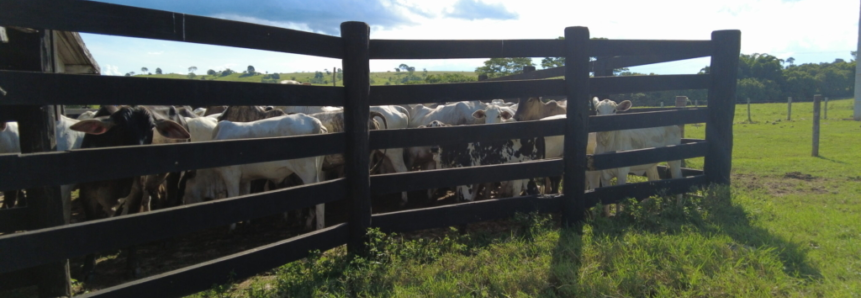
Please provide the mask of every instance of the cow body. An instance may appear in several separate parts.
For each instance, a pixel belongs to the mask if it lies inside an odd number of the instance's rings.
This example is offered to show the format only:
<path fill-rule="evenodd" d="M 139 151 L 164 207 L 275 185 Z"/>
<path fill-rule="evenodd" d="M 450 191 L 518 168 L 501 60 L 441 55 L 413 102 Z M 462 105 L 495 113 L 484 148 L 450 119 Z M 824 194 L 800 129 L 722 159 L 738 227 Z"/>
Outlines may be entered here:
<path fill-rule="evenodd" d="M 296 173 L 304 183 L 312 183 L 322 181 L 322 172 L 323 156 L 296 159 L 230 166 L 215 168 L 214 170 L 225 184 L 228 197 L 233 197 L 250 193 L 250 182 L 255 179 L 265 179 L 277 184 L 281 182 L 291 174 Z M 219 122 L 214 133 L 214 140 L 258 138 L 315 134 L 327 133 L 326 129 L 318 119 L 302 114 L 297 114 L 271 118 L 245 123 L 226 121 Z M 321 203 L 317 208 L 317 228 L 324 228 L 324 208 Z"/>

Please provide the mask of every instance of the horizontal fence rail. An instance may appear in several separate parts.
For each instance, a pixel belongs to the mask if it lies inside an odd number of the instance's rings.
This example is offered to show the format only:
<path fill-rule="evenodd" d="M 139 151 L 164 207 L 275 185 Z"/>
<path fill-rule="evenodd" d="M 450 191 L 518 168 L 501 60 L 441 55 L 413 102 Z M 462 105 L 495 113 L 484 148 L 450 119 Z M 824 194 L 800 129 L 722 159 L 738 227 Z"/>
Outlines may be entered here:
<path fill-rule="evenodd" d="M 598 77 L 590 78 L 589 87 L 591 94 L 610 94 L 661 91 L 696 89 L 708 89 L 711 83 L 711 79 L 709 75 L 651 75 L 647 76 Z"/>
<path fill-rule="evenodd" d="M 619 114 L 613 115 L 590 116 L 589 121 L 589 132 L 597 132 L 658 127 L 696 123 L 702 123 L 706 122 L 708 113 L 708 108 L 695 108 L 691 109 L 683 109 L 664 111 Z"/>
<path fill-rule="evenodd" d="M 161 210 L 86 222 L 4 236 L 0 237 L 0 251 L 14 257 L 0 258 L 0 274 L 94 252 L 120 248 L 181 235 L 209 228 L 224 226 L 239 221 L 257 218 L 343 199 L 345 195 L 343 179 L 324 182 L 255 194 L 200 203 Z"/>
<path fill-rule="evenodd" d="M 645 182 L 635 183 L 631 183 L 623 185 L 611 186 L 598 188 L 585 194 L 586 206 L 589 207 L 595 206 L 599 201 L 604 205 L 622 202 L 627 198 L 642 199 L 657 195 L 661 190 L 663 195 L 670 195 L 688 192 L 694 188 L 706 186 L 707 183 L 704 175 L 690 177 L 667 179 Z"/>
<path fill-rule="evenodd" d="M 564 125 L 565 119 L 556 119 L 557 120 L 515 122 L 500 124 L 467 125 L 431 128 L 417 128 L 393 130 L 378 130 L 370 132 L 370 148 L 375 149 L 452 144 L 508 139 L 531 138 L 564 134 Z"/>
<path fill-rule="evenodd" d="M 469 58 L 492 58 L 515 57 L 543 57 L 564 56 L 564 41 L 552 39 L 544 40 L 389 40 L 371 39 L 370 45 L 369 59 L 446 59 Z"/>
<path fill-rule="evenodd" d="M 29 154 L 12 154 L 0 155 L 0 189 L 21 189 L 25 188 L 107 180 L 127 177 L 260 162 L 284 160 L 340 153 L 344 152 L 345 138 L 341 132 L 328 134 L 250 139 L 224 140 L 188 143 L 80 149 L 62 152 L 48 152 Z"/>
<path fill-rule="evenodd" d="M 544 213 L 559 212 L 563 195 L 549 195 L 547 196 L 528 196 L 486 200 L 435 207 L 401 211 L 372 215 L 373 226 L 379 227 L 381 231 L 388 233 L 393 232 L 407 232 L 425 229 L 437 228 L 498 219 L 509 217 L 518 212 L 523 213 L 537 212 Z"/>
<path fill-rule="evenodd" d="M 312 106 L 343 106 L 345 96 L 343 88 L 335 87 L 239 82 L 167 79 L 109 76 L 100 76 L 57 74 L 13 71 L 0 71 L 0 84 L 7 93 L 0 102 L 0 106 L 7 105 L 86 105 L 95 104 L 106 105 L 134 103 L 140 105 L 185 105 L 198 106 L 221 105 L 289 105 Z"/>
<path fill-rule="evenodd" d="M 711 56 L 715 48 L 711 40 L 589 40 L 589 50 L 590 56 L 633 56 L 656 55 L 675 55 L 698 56 Z"/>
<path fill-rule="evenodd" d="M 544 160 L 505 164 L 455 168 L 392 174 L 375 175 L 371 176 L 371 194 L 379 194 L 453 186 L 531 178 L 538 177 L 562 175 L 563 169 L 563 163 L 561 159 Z"/>
<path fill-rule="evenodd" d="M 588 170 L 603 170 L 661 162 L 706 156 L 708 149 L 706 141 L 701 142 L 689 143 L 656 148 L 650 148 L 613 152 L 591 155 L 587 155 L 588 161 Z"/>
<path fill-rule="evenodd" d="M 67 0 L 0 0 L 0 26 L 15 26 L 112 35 L 245 48 L 318 56 L 332 58 L 342 58 L 343 52 L 341 39 L 337 37 L 282 28 L 148 9 L 89 1 Z"/>
<path fill-rule="evenodd" d="M 32 215 L 32 208 L 26 207 L 16 207 L 18 208 L 4 209 L 0 209 L 0 233 L 6 233 L 23 230 L 27 230 L 31 228 L 32 221 L 29 219 Z M 4 200 L 9 200 L 9 198 L 4 198 Z"/>
<path fill-rule="evenodd" d="M 221 284 L 244 279 L 287 263 L 307 257 L 312 250 L 324 251 L 346 243 L 348 234 L 347 224 L 344 223 L 327 228 L 213 260 L 146 278 L 130 282 L 83 295 L 79 297 L 120 297 L 124 298 L 141 297 L 181 297 L 212 288 L 216 284 Z"/>
<path fill-rule="evenodd" d="M 461 83 L 416 85 L 371 86 L 369 105 L 392 105 L 426 103 L 448 101 L 473 100 L 518 97 L 525 97 L 539 95 L 565 95 L 565 86 L 563 80 L 531 80 L 527 81 L 485 82 Z"/>

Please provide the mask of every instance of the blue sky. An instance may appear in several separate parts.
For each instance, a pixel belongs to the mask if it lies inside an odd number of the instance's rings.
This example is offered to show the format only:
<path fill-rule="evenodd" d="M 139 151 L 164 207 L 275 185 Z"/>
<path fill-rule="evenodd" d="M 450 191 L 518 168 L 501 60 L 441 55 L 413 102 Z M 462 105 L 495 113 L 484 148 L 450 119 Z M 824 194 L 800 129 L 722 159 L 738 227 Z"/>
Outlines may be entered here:
<path fill-rule="evenodd" d="M 105 2 L 234 20 L 315 32 L 338 36 L 340 23 L 346 21 L 363 21 L 371 25 L 371 38 L 388 39 L 550 39 L 563 35 L 565 26 L 588 26 L 592 36 L 614 39 L 709 39 L 711 31 L 723 29 L 740 29 L 742 33 L 742 53 L 768 53 L 783 59 L 794 56 L 796 64 L 830 62 L 837 58 L 852 60 L 850 52 L 857 48 L 859 5 L 858 0 L 733 0 L 711 1 L 669 0 L 635 1 L 552 1 L 546 0 L 514 1 L 444 0 L 427 1 L 409 0 L 320 1 L 276 0 L 117 0 Z M 102 69 L 103 74 L 118 75 L 146 67 L 151 71 L 160 66 L 165 72 L 186 73 L 189 66 L 197 66 L 199 73 L 211 69 L 244 69 L 251 64 L 260 72 L 313 72 L 340 66 L 339 60 L 254 50 L 89 34 L 82 34 L 85 42 Z M 403 62 L 418 69 L 460 71 L 472 71 L 487 59 L 451 59 L 447 60 L 371 60 L 371 71 L 392 70 Z M 693 59 L 684 61 L 634 68 L 633 71 L 666 74 L 695 73 L 708 63 L 708 59 Z"/>

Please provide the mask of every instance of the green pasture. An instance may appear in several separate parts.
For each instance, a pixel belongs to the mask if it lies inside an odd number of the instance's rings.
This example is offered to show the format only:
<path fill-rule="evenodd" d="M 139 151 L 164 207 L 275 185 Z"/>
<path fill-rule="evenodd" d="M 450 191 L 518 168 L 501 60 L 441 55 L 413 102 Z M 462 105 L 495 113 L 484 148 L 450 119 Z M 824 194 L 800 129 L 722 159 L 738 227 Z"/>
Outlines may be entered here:
<path fill-rule="evenodd" d="M 747 122 L 746 105 L 738 105 L 735 118 L 732 186 L 700 190 L 681 207 L 660 197 L 642 204 L 631 203 L 613 218 L 593 217 L 580 230 L 559 228 L 555 215 L 519 215 L 515 219 L 473 225 L 465 236 L 447 228 L 406 235 L 386 235 L 371 231 L 371 252 L 364 258 L 347 255 L 343 247 L 316 254 L 308 259 L 288 264 L 253 278 L 217 287 L 194 296 L 206 297 L 604 297 L 861 297 L 861 123 L 851 120 L 852 100 L 833 100 L 829 104 L 828 120 L 822 120 L 820 157 L 811 157 L 812 103 L 795 103 L 792 121 L 786 121 L 786 104 L 753 104 L 751 122 Z M 685 137 L 704 138 L 704 125 L 687 125 Z M 701 167 L 702 159 L 691 159 L 687 166 Z"/>

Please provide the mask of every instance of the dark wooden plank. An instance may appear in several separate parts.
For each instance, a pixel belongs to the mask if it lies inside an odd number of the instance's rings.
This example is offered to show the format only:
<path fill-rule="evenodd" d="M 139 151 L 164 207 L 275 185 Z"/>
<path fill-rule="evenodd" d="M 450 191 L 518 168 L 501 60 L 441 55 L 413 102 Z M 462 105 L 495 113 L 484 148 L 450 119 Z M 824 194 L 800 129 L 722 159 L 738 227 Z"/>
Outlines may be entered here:
<path fill-rule="evenodd" d="M 492 182 L 548 176 L 558 176 L 562 174 L 562 160 L 558 159 L 505 164 L 457 168 L 378 175 L 371 176 L 371 194 L 381 194 L 424 189 Z"/>
<path fill-rule="evenodd" d="M 683 166 L 682 171 L 682 175 L 687 177 L 688 176 L 694 176 L 703 175 L 704 173 L 703 171 L 699 169 L 685 168 Z M 672 179 L 669 168 L 667 166 L 659 165 L 657 167 L 661 179 Z"/>
<path fill-rule="evenodd" d="M 0 273 L 18 270 L 57 260 L 84 255 L 89 253 L 120 248 L 181 235 L 209 228 L 224 226 L 239 221 L 257 218 L 343 199 L 345 195 L 343 179 L 324 182 L 184 206 L 106 219 L 90 221 L 64 226 L 9 235 L 0 237 L 0 251 L 16 256 L 12 258 L 0 258 Z"/>
<path fill-rule="evenodd" d="M 702 187 L 707 185 L 705 175 L 688 177 L 627 184 L 616 186 L 602 187 L 585 193 L 587 208 L 594 206 L 600 201 L 603 205 L 622 202 L 627 198 L 644 199 L 657 194 L 660 190 L 665 195 L 670 195 L 689 192 L 693 188 Z"/>
<path fill-rule="evenodd" d="M 530 138 L 564 134 L 564 126 L 566 119 L 556 119 L 558 120 L 516 122 L 500 124 L 468 125 L 432 128 L 417 128 L 393 130 L 378 130 L 370 132 L 370 148 L 375 149 L 454 144 L 505 139 Z"/>
<path fill-rule="evenodd" d="M 565 88 L 568 98 L 567 121 L 565 127 L 563 191 L 565 198 L 562 205 L 562 223 L 566 226 L 572 226 L 581 223 L 585 218 L 586 208 L 583 195 L 586 188 L 585 184 L 586 156 L 589 129 L 591 124 L 589 115 L 591 102 L 590 91 L 592 81 L 589 77 L 591 44 L 589 40 L 589 30 L 585 27 L 568 27 L 565 29 L 566 57 Z"/>
<path fill-rule="evenodd" d="M 491 78 L 485 81 L 506 81 L 525 80 L 544 79 L 549 78 L 560 77 L 564 76 L 565 72 L 565 66 L 540 70 L 513 75 L 501 77 Z"/>
<path fill-rule="evenodd" d="M 660 91 L 673 90 L 708 89 L 711 84 L 711 79 L 709 75 L 650 75 L 648 76 L 599 77 L 590 79 L 590 92 L 594 94 L 604 93 L 609 94 Z"/>
<path fill-rule="evenodd" d="M 12 290 L 21 288 L 25 287 L 36 286 L 37 279 L 38 275 L 38 268 L 30 268 L 26 269 L 13 272 L 0 273 L 0 292 Z"/>
<path fill-rule="evenodd" d="M 340 153 L 344 150 L 344 137 L 342 133 L 234 140 L 224 140 L 190 143 L 83 149 L 60 152 L 47 152 L 31 154 L 12 154 L 0 155 L 0 189 L 20 189 L 28 187 L 58 185 L 114 179 L 118 177 L 126 177 L 241 164 L 290 159 Z"/>
<path fill-rule="evenodd" d="M 152 105 L 186 105 L 197 106 L 220 105 L 272 105 L 339 106 L 343 104 L 344 88 L 334 87 L 216 81 L 138 78 L 134 77 L 53 74 L 11 71 L 0 71 L 0 84 L 7 93 L 0 105 L 45 104 L 79 105 L 90 104 L 110 105 L 121 104 Z"/>
<path fill-rule="evenodd" d="M 373 215 L 373 227 L 379 227 L 381 231 L 389 233 L 394 232 L 401 233 L 425 229 L 445 227 L 504 218 L 509 217 L 518 212 L 523 213 L 536 212 L 545 213 L 558 212 L 561 202 L 561 195 L 553 195 L 549 196 L 528 196 L 486 200 L 434 207 L 378 214 Z"/>
<path fill-rule="evenodd" d="M 0 233 L 9 233 L 17 231 L 28 230 L 34 227 L 30 219 L 30 215 L 32 210 L 27 207 L 17 207 L 19 208 L 4 209 L 0 209 Z"/>
<path fill-rule="evenodd" d="M 595 132 L 610 131 L 676 125 L 695 123 L 702 123 L 706 121 L 709 108 L 696 108 L 692 109 L 683 109 L 664 111 L 610 115 L 594 116 L 589 116 L 589 132 Z"/>
<path fill-rule="evenodd" d="M 707 116 L 706 139 L 710 145 L 709 152 L 704 161 L 704 170 L 710 183 L 723 184 L 729 185 L 732 160 L 733 134 L 732 126 L 735 113 L 735 101 L 737 78 L 738 57 L 740 52 L 740 30 L 726 30 L 724 31 L 714 31 L 711 36 L 715 44 L 715 51 L 712 56 L 710 70 L 712 78 L 712 86 L 708 94 L 709 112 Z"/>
<path fill-rule="evenodd" d="M 700 57 L 712 55 L 714 47 L 711 40 L 589 40 L 589 56 L 634 56 L 657 55 L 687 55 Z"/>
<path fill-rule="evenodd" d="M 564 43 L 560 40 L 434 40 L 391 40 L 375 39 L 370 41 L 370 59 L 442 59 L 475 58 L 527 57 L 557 57 L 563 55 Z"/>
<path fill-rule="evenodd" d="M 348 234 L 347 224 L 340 224 L 328 228 L 277 242 L 198 264 L 93 292 L 82 295 L 79 297 L 121 297 L 125 298 L 144 297 L 179 297 L 210 289 L 216 284 L 223 284 L 244 279 L 293 261 L 299 260 L 308 256 L 310 252 L 315 250 L 324 251 L 345 244 Z"/>
<path fill-rule="evenodd" d="M 384 105 L 407 104 L 449 101 L 522 97 L 546 95 L 565 95 L 564 80 L 529 80 L 527 81 L 483 82 L 442 84 L 414 85 L 371 86 L 370 105 Z"/>
<path fill-rule="evenodd" d="M 364 254 L 366 250 L 366 240 L 367 229 L 371 223 L 370 178 L 367 166 L 369 162 L 369 130 L 368 126 L 370 85 L 369 80 L 369 53 L 370 27 L 364 22 L 343 22 L 341 26 L 344 56 L 342 63 L 344 74 L 344 86 L 346 93 L 346 98 L 344 108 L 345 136 L 346 146 L 344 153 L 345 164 L 344 173 L 346 178 L 347 198 L 350 207 L 348 223 L 349 229 L 348 250 L 352 253 Z"/>
<path fill-rule="evenodd" d="M 89 1 L 61 0 L 5 0 L 0 3 L 0 25 L 55 29 L 59 30 L 155 39 L 247 48 L 318 56 L 333 58 L 341 58 L 343 54 L 338 37 L 281 28 L 171 12 Z"/>
<path fill-rule="evenodd" d="M 587 156 L 588 160 L 588 169 L 593 171 L 598 170 L 612 169 L 622 167 L 662 162 L 673 160 L 677 160 L 705 156 L 708 151 L 708 144 L 705 141 L 701 142 L 691 143 L 654 148 L 650 148 L 604 153 Z"/>

